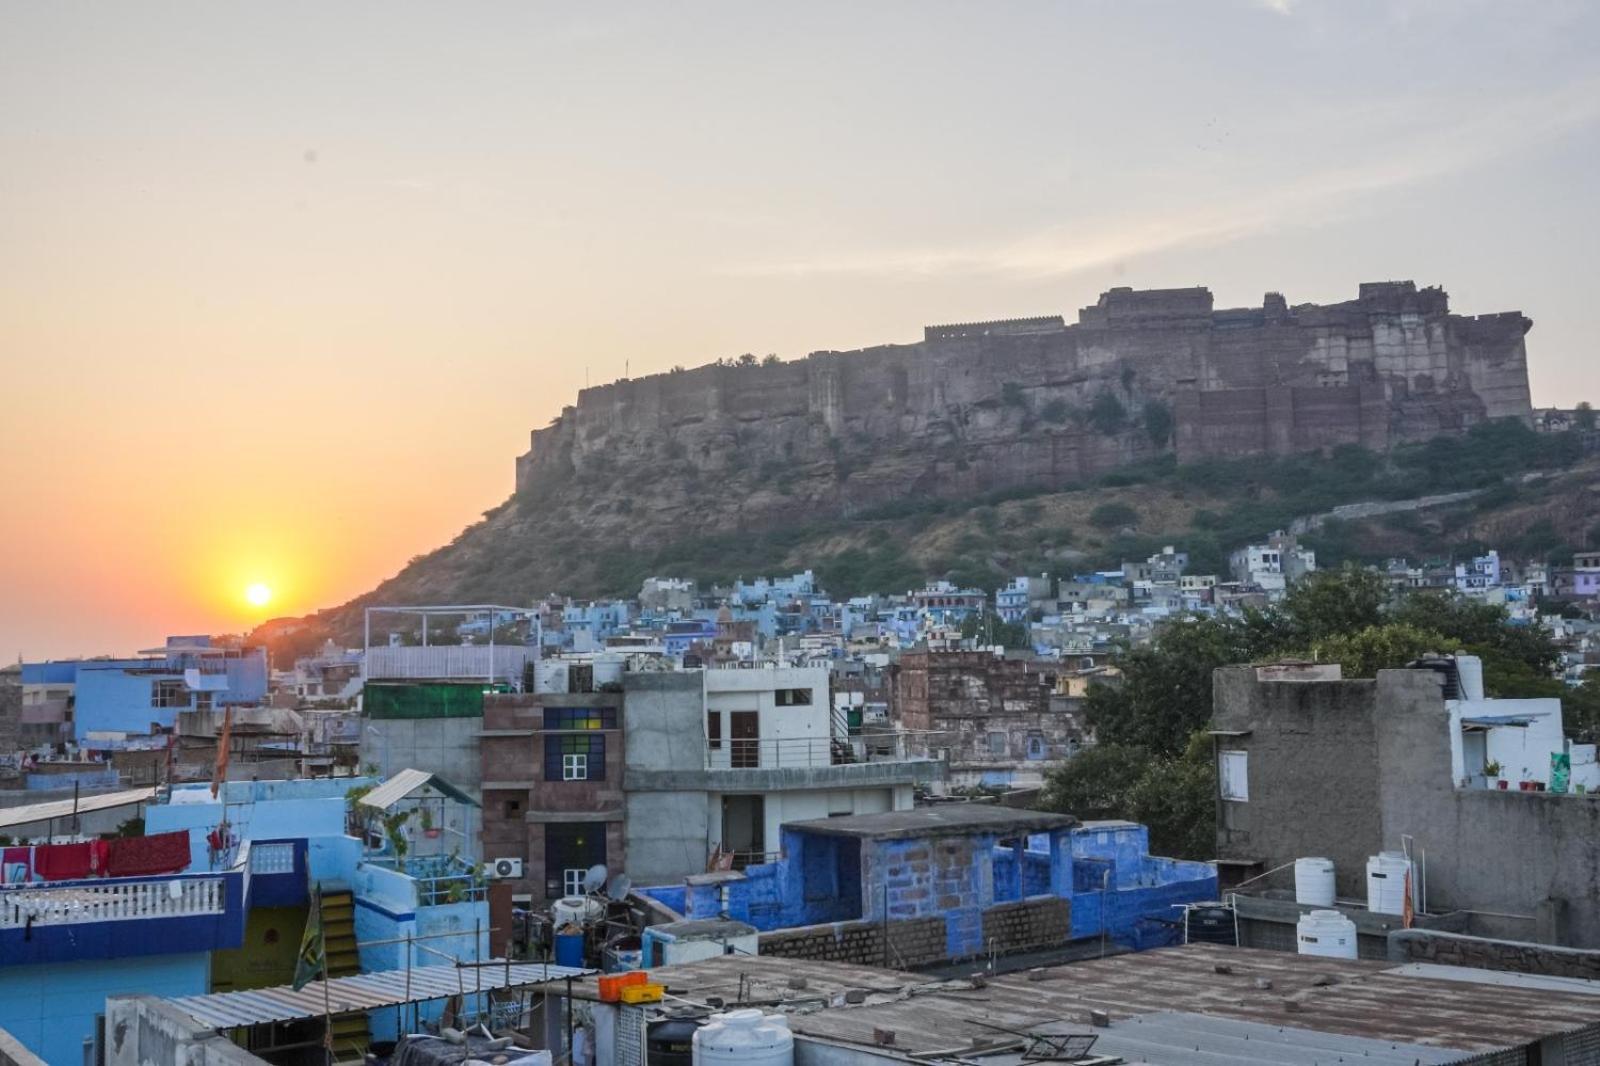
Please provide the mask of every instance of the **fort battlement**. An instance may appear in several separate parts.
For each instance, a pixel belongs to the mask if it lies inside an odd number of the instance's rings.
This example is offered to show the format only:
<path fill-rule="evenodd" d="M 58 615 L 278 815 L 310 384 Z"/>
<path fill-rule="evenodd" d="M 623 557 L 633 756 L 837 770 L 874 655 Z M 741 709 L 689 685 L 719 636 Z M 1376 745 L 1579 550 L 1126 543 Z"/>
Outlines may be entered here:
<path fill-rule="evenodd" d="M 1408 281 L 1361 283 L 1354 301 L 1290 305 L 1282 293 L 1267 293 L 1259 307 L 1216 309 L 1209 289 L 1109 290 L 1068 325 L 1059 314 L 925 327 L 922 342 L 885 345 L 766 365 L 715 364 L 590 387 L 548 427 L 532 432 L 529 452 L 518 459 L 518 486 L 535 485 L 541 473 L 659 467 L 669 459 L 701 471 L 835 469 L 837 483 L 823 504 L 846 506 L 921 492 L 954 495 L 1009 486 L 1064 484 L 1172 449 L 1184 461 L 1216 456 L 1294 452 L 1354 443 L 1376 449 L 1462 430 L 1487 418 L 1531 418 L 1524 336 L 1532 323 L 1519 312 L 1452 315 L 1445 290 Z"/>

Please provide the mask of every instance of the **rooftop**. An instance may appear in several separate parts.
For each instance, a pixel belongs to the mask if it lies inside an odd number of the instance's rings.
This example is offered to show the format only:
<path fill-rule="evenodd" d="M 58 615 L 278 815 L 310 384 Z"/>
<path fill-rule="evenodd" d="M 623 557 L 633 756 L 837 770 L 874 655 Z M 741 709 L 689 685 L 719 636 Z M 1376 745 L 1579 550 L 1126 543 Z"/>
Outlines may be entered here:
<path fill-rule="evenodd" d="M 1286 1043 L 1367 1055 L 1361 1040 L 1471 1053 L 1525 1045 L 1544 1037 L 1600 1025 L 1600 1002 L 1588 987 L 1575 991 L 1515 981 L 1485 981 L 1480 971 L 1435 966 L 1421 972 L 1384 963 L 1302 956 L 1279 952 L 1195 944 L 988 978 L 982 988 L 967 980 L 942 981 L 899 971 L 780 957 L 721 957 L 650 972 L 674 996 L 701 1004 L 714 997 L 730 1006 L 744 1000 L 789 1012 L 789 1026 L 800 1036 L 870 1047 L 878 1047 L 877 1030 L 895 1033 L 895 1048 L 908 1057 L 993 1040 L 1003 1029 L 1102 1032 L 1107 1045 L 1134 1050 L 1140 1039 L 1167 1047 L 1173 1014 L 1205 1016 L 1209 1042 L 1269 1030 Z M 1199 1060 L 1193 1054 L 1149 1055 L 1148 1062 L 1298 1062 L 1302 1059 L 1264 1047 L 1248 1055 Z M 833 1006 L 850 989 L 867 993 L 861 1006 Z M 592 999 L 598 994 L 592 978 L 574 985 L 574 996 Z M 1113 1023 L 1110 1029 L 1091 1029 L 1090 1011 L 1104 1011 Z M 1457 1061 L 1461 1056 L 1413 1054 L 1405 1062 Z"/>
<path fill-rule="evenodd" d="M 1037 833 L 1077 826 L 1078 820 L 1070 815 L 1011 809 L 987 804 L 952 803 L 901 811 L 826 818 L 786 823 L 786 827 L 810 833 L 868 839 L 897 839 L 960 835 L 993 832 L 1011 835 Z"/>

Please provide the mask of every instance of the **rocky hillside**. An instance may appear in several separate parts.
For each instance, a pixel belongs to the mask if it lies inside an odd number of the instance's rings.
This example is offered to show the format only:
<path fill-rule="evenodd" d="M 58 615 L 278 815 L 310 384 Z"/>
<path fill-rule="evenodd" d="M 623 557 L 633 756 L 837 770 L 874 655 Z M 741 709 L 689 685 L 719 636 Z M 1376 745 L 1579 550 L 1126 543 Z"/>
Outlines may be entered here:
<path fill-rule="evenodd" d="M 717 479 L 686 477 L 670 464 L 622 472 L 598 486 L 576 476 L 528 485 L 446 546 L 416 558 L 396 576 L 360 599 L 305 620 L 293 643 L 303 645 L 316 633 L 358 634 L 361 606 L 371 603 L 482 602 L 523 603 L 553 592 L 583 597 L 635 594 L 644 576 L 668 573 L 707 582 L 812 567 L 835 595 L 901 591 L 934 576 L 989 588 L 1018 573 L 1066 572 L 1147 555 L 1164 543 L 1182 544 L 1202 571 L 1224 571 L 1226 551 L 1272 530 L 1359 501 L 1398 501 L 1454 493 L 1452 502 L 1352 519 L 1329 518 L 1304 536 L 1325 563 L 1405 555 L 1414 559 L 1498 547 L 1507 557 L 1554 556 L 1600 543 L 1600 461 L 1594 434 L 1538 435 L 1515 420 L 1482 425 L 1463 436 L 1401 447 L 1381 455 L 1348 445 L 1326 454 L 1220 460 L 1179 466 L 1170 455 L 1054 490 L 1019 488 L 952 498 L 912 493 L 875 507 L 807 516 L 805 503 L 842 475 L 836 464 L 820 463 L 778 471 L 736 467 Z M 789 502 L 787 522 L 754 521 L 751 512 L 769 514 L 775 498 Z M 277 623 L 263 638 L 289 628 Z"/>

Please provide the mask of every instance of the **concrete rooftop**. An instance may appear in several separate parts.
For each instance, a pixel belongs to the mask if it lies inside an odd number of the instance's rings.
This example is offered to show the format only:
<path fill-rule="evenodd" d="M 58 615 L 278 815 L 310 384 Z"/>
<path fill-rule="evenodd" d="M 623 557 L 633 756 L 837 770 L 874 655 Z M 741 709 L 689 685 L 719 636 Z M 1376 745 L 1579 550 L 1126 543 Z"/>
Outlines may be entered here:
<path fill-rule="evenodd" d="M 1011 809 L 988 804 L 950 803 L 910 810 L 825 818 L 785 823 L 785 827 L 811 833 L 867 839 L 895 839 L 995 833 L 1011 836 L 1045 832 L 1079 825 L 1078 820 L 1071 815 Z"/>

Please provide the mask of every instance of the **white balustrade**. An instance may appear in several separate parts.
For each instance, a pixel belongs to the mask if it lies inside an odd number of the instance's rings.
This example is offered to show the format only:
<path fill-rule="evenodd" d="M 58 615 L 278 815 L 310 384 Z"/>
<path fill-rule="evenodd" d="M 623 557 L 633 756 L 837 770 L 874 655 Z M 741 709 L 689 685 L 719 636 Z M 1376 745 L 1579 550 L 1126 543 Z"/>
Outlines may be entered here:
<path fill-rule="evenodd" d="M 225 912 L 226 886 L 222 877 L 178 878 L 0 889 L 0 930 L 45 925 L 63 925 L 151 918 L 213 915 Z"/>

